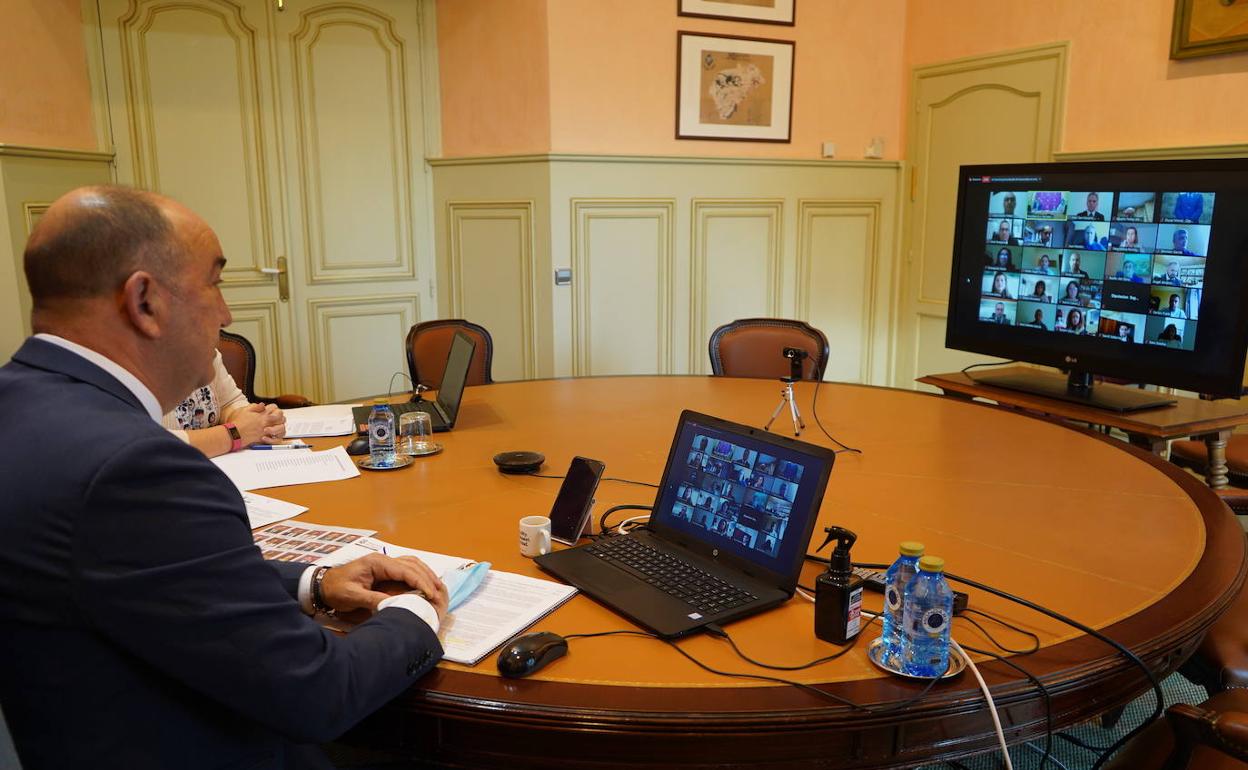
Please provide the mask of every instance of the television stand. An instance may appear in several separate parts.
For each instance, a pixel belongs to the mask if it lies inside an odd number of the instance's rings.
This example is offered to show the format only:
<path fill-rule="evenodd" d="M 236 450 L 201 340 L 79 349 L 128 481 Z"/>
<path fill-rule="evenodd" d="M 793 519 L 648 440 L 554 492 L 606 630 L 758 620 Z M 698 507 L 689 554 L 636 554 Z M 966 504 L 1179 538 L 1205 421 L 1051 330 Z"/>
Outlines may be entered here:
<path fill-rule="evenodd" d="M 1092 373 L 1072 371 L 1068 377 L 1037 370 L 998 372 L 968 377 L 979 384 L 1025 392 L 1096 408 L 1122 412 L 1128 412 L 1172 406 L 1177 403 L 1174 398 L 1161 393 L 1104 383 L 1094 386 Z"/>
<path fill-rule="evenodd" d="M 970 400 L 976 398 L 988 399 L 1004 407 L 1017 409 L 1058 419 L 1116 428 L 1127 434 L 1131 442 L 1164 457 L 1171 439 L 1192 437 L 1204 440 L 1209 450 L 1209 464 L 1206 476 L 1207 485 L 1215 489 L 1227 486 L 1226 443 L 1235 427 L 1248 424 L 1248 400 L 1229 399 L 1213 401 L 1176 396 L 1171 407 L 1125 412 L 1099 408 L 1082 399 L 1066 399 L 1066 378 L 1055 374 L 1047 375 L 1060 383 L 1060 398 L 996 386 L 985 380 L 1004 375 L 1023 375 L 1031 377 L 1047 374 L 1035 369 L 1018 366 L 998 368 L 973 379 L 961 371 L 920 377 L 918 382 L 941 389 L 946 395 Z M 1097 392 L 1109 392 L 1114 386 L 1097 386 Z M 1118 386 L 1120 390 L 1136 393 L 1133 389 Z"/>

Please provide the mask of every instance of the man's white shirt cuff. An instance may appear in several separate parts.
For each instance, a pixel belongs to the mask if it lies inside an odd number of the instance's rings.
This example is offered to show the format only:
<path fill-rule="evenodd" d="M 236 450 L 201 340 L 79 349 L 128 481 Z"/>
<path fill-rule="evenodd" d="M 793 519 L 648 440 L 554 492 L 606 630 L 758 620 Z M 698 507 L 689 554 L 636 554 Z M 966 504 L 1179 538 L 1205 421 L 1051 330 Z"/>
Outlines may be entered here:
<path fill-rule="evenodd" d="M 424 597 L 415 592 L 409 592 L 387 598 L 378 604 L 378 610 L 384 609 L 388 607 L 397 607 L 410 611 L 427 624 L 436 634 L 439 630 L 440 624 L 436 610 Z"/>

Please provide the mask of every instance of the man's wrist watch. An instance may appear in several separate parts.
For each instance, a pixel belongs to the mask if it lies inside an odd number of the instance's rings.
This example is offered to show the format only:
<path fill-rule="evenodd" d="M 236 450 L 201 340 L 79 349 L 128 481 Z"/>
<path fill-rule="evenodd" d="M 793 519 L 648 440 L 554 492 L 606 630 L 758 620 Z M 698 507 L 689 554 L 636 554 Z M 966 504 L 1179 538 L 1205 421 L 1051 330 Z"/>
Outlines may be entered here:
<path fill-rule="evenodd" d="M 241 434 L 235 424 L 231 423 L 224 423 L 223 425 L 231 439 L 231 452 L 236 452 L 242 449 L 244 445 Z"/>

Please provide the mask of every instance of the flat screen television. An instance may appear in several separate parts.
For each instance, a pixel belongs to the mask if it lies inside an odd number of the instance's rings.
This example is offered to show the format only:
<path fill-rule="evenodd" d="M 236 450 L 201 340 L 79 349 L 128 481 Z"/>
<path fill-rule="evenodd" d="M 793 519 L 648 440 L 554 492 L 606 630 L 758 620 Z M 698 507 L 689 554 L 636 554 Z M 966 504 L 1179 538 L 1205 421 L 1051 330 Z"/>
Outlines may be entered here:
<path fill-rule="evenodd" d="M 1248 159 L 1013 164 L 963 166 L 960 171 L 946 345 L 951 348 L 1056 367 L 1069 372 L 1067 379 L 1036 374 L 980 375 L 977 380 L 1123 411 L 1173 403 L 1157 392 L 1092 387 L 1095 375 L 1225 396 L 1240 395 L 1248 340 Z"/>

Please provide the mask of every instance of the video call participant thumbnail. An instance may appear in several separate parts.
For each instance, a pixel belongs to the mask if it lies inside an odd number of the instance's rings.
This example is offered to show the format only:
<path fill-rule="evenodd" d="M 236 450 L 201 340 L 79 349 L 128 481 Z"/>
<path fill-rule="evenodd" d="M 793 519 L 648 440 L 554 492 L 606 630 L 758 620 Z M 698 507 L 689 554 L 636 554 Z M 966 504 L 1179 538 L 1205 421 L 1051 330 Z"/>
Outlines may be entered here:
<path fill-rule="evenodd" d="M 1029 191 L 1026 214 L 1027 218 L 1066 219 L 1067 213 L 1067 194 L 1063 191 Z"/>
<path fill-rule="evenodd" d="M 1059 285 L 1060 279 L 1028 274 L 1022 274 L 1020 278 L 1017 299 L 1051 304 L 1056 302 L 1056 297 L 1054 293 Z"/>
<path fill-rule="evenodd" d="M 1070 276 L 1098 280 L 1103 279 L 1105 272 L 1106 254 L 1102 252 L 1076 251 L 1065 251 L 1063 255 L 1063 261 L 1061 269 L 1061 276 Z"/>
<path fill-rule="evenodd" d="M 1147 254 L 1110 252 L 1105 258 L 1105 277 L 1107 281 L 1119 281 L 1128 283 L 1145 284 L 1149 283 L 1149 270 L 1151 262 L 1151 256 Z"/>
<path fill-rule="evenodd" d="M 1117 196 L 1116 205 L 1112 219 L 1116 221 L 1150 223 L 1154 221 L 1155 193 L 1151 192 L 1119 192 Z"/>
<path fill-rule="evenodd" d="M 1158 254 L 1153 257 L 1152 266 L 1152 284 L 1191 288 L 1203 286 L 1205 268 L 1207 260 L 1202 257 L 1194 257 L 1169 254 Z"/>
<path fill-rule="evenodd" d="M 1152 287 L 1146 283 L 1131 282 L 1119 280 L 1107 280 L 1103 286 L 1102 307 L 1107 310 L 1115 311 L 1121 313 L 1146 314 L 1150 309 Z"/>
<path fill-rule="evenodd" d="M 1109 238 L 1109 250 L 1139 252 L 1153 252 L 1156 242 L 1156 226 L 1149 224 L 1132 224 L 1115 222 L 1110 225 Z"/>
<path fill-rule="evenodd" d="M 1181 320 L 1157 316 L 1148 316 L 1145 326 L 1144 340 L 1145 344 L 1167 347 L 1184 350 L 1193 350 L 1195 346 L 1198 322 Z"/>
<path fill-rule="evenodd" d="M 1197 318 L 1196 309 L 1198 302 L 1193 303 L 1188 296 L 1188 290 L 1163 286 L 1154 286 L 1151 291 L 1150 302 L 1150 314 L 1185 320 Z"/>
<path fill-rule="evenodd" d="M 989 219 L 987 237 L 988 243 L 1004 243 L 1010 245 L 1020 245 L 1019 235 L 1022 220 L 1016 220 L 1003 218 L 999 219 Z"/>
<path fill-rule="evenodd" d="M 1052 304 L 1029 301 L 1019 301 L 1017 312 L 1017 327 L 1028 328 L 1046 331 L 1053 331 L 1056 327 L 1056 315 L 1057 307 Z"/>
<path fill-rule="evenodd" d="M 1207 256 L 1211 228 L 1207 225 L 1185 225 L 1163 224 L 1158 226 L 1155 251 L 1159 253 L 1167 253 L 1182 256 Z"/>
<path fill-rule="evenodd" d="M 1017 307 L 1016 301 L 1009 301 L 986 299 L 981 299 L 979 317 L 981 321 L 998 325 L 1013 325 L 1016 319 Z"/>
<path fill-rule="evenodd" d="M 1062 251 L 1033 247 L 1024 247 L 1022 255 L 1022 271 L 1026 273 L 1032 273 L 1044 275 L 1057 275 L 1062 255 Z"/>
<path fill-rule="evenodd" d="M 1092 251 L 1106 251 L 1109 243 L 1109 223 L 1105 222 L 1085 221 L 1067 221 L 1066 246 L 1070 249 L 1078 249 Z"/>
<path fill-rule="evenodd" d="M 1105 210 L 1112 210 L 1113 192 L 1073 192 L 1068 196 L 1072 206 L 1078 209 L 1079 201 L 1083 200 L 1083 208 L 1076 213 L 1069 214 L 1068 218 L 1073 219 L 1099 221 L 1106 221 Z M 1102 201 L 1105 205 L 1102 210 Z"/>
<path fill-rule="evenodd" d="M 1054 222 L 1050 220 L 1036 220 L 1028 219 L 1023 222 L 1022 233 L 1024 245 L 1045 248 L 1061 248 L 1065 241 L 1065 229 L 1060 222 Z"/>
<path fill-rule="evenodd" d="M 990 217 L 1013 217 L 1021 215 L 1022 211 L 1018 206 L 1018 198 L 1020 194 L 1013 191 L 997 191 L 990 194 L 988 212 Z"/>
<path fill-rule="evenodd" d="M 1020 285 L 1019 274 L 996 270 L 985 270 L 981 280 L 981 294 L 986 297 L 990 297 L 1006 299 L 1018 299 L 1019 285 Z"/>
<path fill-rule="evenodd" d="M 986 256 L 987 267 L 992 269 L 1003 270 L 1014 272 L 1018 272 L 1018 259 L 1021 255 L 1022 250 L 1020 248 L 1003 246 L 995 249 L 990 249 Z"/>
<path fill-rule="evenodd" d="M 1147 317 L 1142 314 L 1121 313 L 1121 312 L 1102 310 L 1098 327 L 1098 335 L 1106 338 L 1125 342 L 1138 343 L 1143 342 Z"/>
<path fill-rule="evenodd" d="M 1097 311 L 1078 308 L 1071 308 L 1066 311 L 1064 325 L 1057 330 L 1067 333 L 1081 335 L 1093 334 L 1098 322 L 1098 315 Z"/>
<path fill-rule="evenodd" d="M 1212 220 L 1215 198 L 1215 193 L 1183 192 L 1162 192 L 1162 198 L 1160 222 L 1165 223 L 1180 223 L 1204 225 L 1209 225 Z"/>

